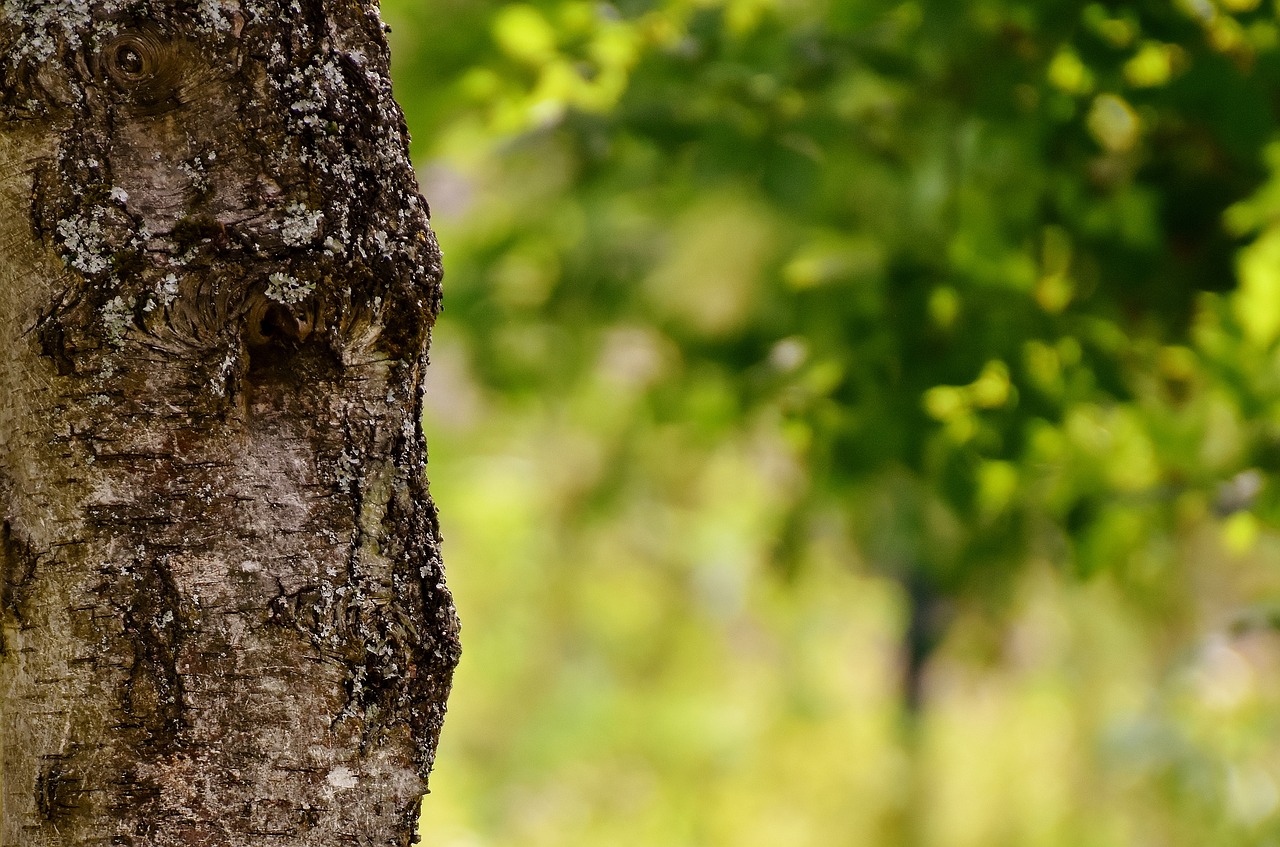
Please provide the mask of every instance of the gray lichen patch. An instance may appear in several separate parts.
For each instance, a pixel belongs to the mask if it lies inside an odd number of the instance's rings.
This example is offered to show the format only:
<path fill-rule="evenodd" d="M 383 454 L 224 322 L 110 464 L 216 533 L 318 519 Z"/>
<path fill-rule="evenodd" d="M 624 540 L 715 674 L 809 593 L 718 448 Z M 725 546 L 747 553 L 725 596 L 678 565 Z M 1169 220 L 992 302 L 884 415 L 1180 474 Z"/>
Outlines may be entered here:
<path fill-rule="evenodd" d="M 270 275 L 265 293 L 268 298 L 276 302 L 287 305 L 294 305 L 302 302 L 314 294 L 315 290 L 314 284 L 302 281 L 285 273 L 277 272 Z"/>
<path fill-rule="evenodd" d="M 123 346 L 126 334 L 134 322 L 133 317 L 136 305 L 132 298 L 127 299 L 118 295 L 107 302 L 102 311 L 102 319 L 104 332 L 108 341 L 117 348 Z"/>
<path fill-rule="evenodd" d="M 285 217 L 281 226 L 281 237 L 285 244 L 291 247 L 300 247 L 311 243 L 318 233 L 323 216 L 323 212 L 316 210 L 308 210 L 302 203 L 294 203 L 285 208 Z"/>
<path fill-rule="evenodd" d="M 61 255 L 68 266 L 88 276 L 100 274 L 110 269 L 110 252 L 101 223 L 100 210 L 91 210 L 58 221 L 56 231 L 60 241 Z"/>
<path fill-rule="evenodd" d="M 155 292 L 156 301 L 163 307 L 167 307 L 171 305 L 178 295 L 179 291 L 179 281 L 177 276 L 174 272 L 169 272 L 160 280 Z"/>

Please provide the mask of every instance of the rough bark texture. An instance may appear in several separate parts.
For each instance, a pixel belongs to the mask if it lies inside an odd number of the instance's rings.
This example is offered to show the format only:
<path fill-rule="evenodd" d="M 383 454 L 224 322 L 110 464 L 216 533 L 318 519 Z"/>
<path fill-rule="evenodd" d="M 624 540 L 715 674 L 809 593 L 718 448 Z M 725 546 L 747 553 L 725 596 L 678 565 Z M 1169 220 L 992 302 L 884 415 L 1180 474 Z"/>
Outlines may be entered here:
<path fill-rule="evenodd" d="M 426 488 L 420 388 L 429 334 L 439 301 L 439 255 L 407 156 L 404 121 L 391 97 L 384 29 L 375 6 L 361 0 L 203 0 L 196 3 L 65 0 L 0 0 L 0 601 L 0 847 L 308 845 L 406 845 L 432 760 L 458 648 L 456 619 L 438 555 L 436 516 Z"/>

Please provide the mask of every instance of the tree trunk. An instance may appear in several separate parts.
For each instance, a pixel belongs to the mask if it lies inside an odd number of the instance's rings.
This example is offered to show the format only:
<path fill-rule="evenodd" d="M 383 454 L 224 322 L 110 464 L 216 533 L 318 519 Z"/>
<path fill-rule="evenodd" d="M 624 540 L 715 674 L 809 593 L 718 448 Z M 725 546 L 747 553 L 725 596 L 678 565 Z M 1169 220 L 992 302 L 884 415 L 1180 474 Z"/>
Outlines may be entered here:
<path fill-rule="evenodd" d="M 403 118 L 391 97 L 384 29 L 375 6 L 356 0 L 157 0 L 2 0 L 0 14 L 0 498 L 4 521 L 0 547 L 0 847 L 326 845 L 406 845 L 433 758 L 458 647 L 456 615 L 442 577 L 435 512 L 427 494 L 420 388 L 429 334 L 439 303 L 440 257 L 408 158 Z"/>

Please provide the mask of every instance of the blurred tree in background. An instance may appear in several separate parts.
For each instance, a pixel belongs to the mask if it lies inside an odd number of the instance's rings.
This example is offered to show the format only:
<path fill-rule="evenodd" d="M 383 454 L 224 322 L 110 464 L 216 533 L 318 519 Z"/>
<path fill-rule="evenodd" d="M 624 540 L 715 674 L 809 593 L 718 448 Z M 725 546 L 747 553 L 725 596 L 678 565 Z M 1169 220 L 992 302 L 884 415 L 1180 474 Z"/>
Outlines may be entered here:
<path fill-rule="evenodd" d="M 500 5 L 463 0 L 387 0 L 400 96 L 416 138 L 416 161 L 446 255 L 446 312 L 437 328 L 429 390 L 431 463 L 467 645 L 423 826 L 434 847 L 622 845 L 1280 845 L 1280 471 L 1280 21 L 1276 6 L 1259 0 L 1088 3 L 925 0 L 566 0 Z"/>

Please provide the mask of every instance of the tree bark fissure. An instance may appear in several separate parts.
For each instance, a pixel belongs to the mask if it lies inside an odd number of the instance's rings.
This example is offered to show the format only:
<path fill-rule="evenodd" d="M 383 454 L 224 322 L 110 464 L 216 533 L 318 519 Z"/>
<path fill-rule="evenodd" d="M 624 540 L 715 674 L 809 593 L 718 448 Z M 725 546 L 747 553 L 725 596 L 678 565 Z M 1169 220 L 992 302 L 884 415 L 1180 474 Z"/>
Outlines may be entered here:
<path fill-rule="evenodd" d="M 407 156 L 407 133 L 390 91 L 384 29 L 374 5 L 330 0 L 227 0 L 193 3 L 3 1 L 0 11 L 0 278 L 0 509 L 0 847 L 71 845 L 405 845 L 431 767 L 458 647 L 456 618 L 439 557 L 439 531 L 426 483 L 420 379 L 440 294 L 439 255 Z"/>

